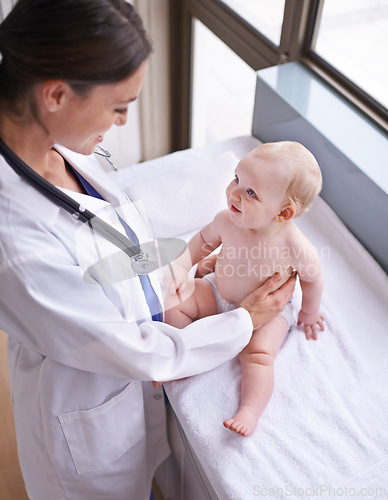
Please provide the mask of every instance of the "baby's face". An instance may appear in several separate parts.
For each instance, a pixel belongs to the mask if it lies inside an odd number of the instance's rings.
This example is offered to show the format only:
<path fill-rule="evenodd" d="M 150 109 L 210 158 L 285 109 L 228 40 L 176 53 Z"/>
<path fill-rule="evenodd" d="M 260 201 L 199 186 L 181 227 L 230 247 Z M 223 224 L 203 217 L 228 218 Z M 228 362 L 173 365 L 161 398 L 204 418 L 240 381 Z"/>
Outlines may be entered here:
<path fill-rule="evenodd" d="M 268 161 L 268 154 L 265 158 L 260 152 L 260 147 L 244 157 L 239 163 L 235 171 L 235 179 L 227 186 L 226 194 L 229 213 L 232 222 L 241 227 L 249 229 L 259 229 L 266 230 L 274 222 L 274 218 L 278 215 L 284 204 L 289 181 L 289 177 L 285 168 L 273 161 Z"/>

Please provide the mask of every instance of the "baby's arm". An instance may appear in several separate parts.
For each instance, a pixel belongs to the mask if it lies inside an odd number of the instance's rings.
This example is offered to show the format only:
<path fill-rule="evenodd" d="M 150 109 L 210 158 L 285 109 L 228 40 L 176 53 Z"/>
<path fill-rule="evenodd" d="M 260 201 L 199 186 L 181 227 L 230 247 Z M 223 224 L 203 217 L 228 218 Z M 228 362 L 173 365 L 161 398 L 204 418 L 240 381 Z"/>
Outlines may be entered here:
<path fill-rule="evenodd" d="M 320 307 L 323 288 L 323 278 L 319 258 L 316 249 L 310 244 L 305 247 L 303 257 L 296 267 L 299 276 L 302 292 L 302 303 L 298 318 L 298 324 L 304 324 L 304 331 L 307 340 L 317 340 L 318 329 L 324 330 L 323 317 L 320 311 Z"/>
<path fill-rule="evenodd" d="M 169 271 L 164 278 L 164 283 L 168 291 L 172 294 L 176 294 L 178 290 L 183 291 L 187 281 L 187 276 L 190 269 L 201 260 L 206 257 L 214 250 L 219 247 L 221 243 L 220 228 L 225 217 L 222 211 L 221 213 L 217 214 L 213 221 L 206 226 L 192 237 L 188 244 L 187 249 L 184 254 L 173 263 L 173 267 L 174 277 Z"/>

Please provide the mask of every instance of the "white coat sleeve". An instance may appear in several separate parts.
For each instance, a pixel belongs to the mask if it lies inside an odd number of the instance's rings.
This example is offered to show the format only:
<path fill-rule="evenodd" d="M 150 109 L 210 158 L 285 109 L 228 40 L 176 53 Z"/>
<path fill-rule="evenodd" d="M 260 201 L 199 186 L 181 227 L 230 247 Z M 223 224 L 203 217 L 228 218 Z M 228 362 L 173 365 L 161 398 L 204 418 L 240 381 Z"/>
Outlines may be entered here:
<path fill-rule="evenodd" d="M 34 248 L 19 255 L 16 249 L 8 248 L 9 255 L 2 255 L 0 271 L 0 300 L 1 328 L 26 347 L 57 362 L 82 370 L 129 379 L 150 380 L 168 380 L 180 378 L 207 371 L 231 359 L 239 353 L 249 341 L 252 333 L 252 322 L 247 311 L 240 309 L 200 320 L 181 330 L 163 323 L 149 321 L 140 324 L 124 322 L 120 312 L 106 296 L 100 286 L 90 285 L 83 280 L 80 269 L 62 243 L 53 235 L 46 231 L 38 231 L 38 236 L 33 236 Z"/>

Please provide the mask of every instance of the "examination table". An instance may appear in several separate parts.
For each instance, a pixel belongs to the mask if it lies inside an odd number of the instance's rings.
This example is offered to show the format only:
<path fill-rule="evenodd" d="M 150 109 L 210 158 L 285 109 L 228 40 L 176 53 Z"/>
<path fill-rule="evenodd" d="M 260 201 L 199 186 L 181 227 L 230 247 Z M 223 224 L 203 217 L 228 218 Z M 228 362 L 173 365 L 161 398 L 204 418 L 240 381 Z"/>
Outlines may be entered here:
<path fill-rule="evenodd" d="M 158 476 L 158 482 L 167 499 L 192 500 L 212 499 L 237 500 L 270 496 L 280 498 L 315 498 L 324 497 L 381 498 L 388 494 L 388 293 L 387 276 L 383 270 L 349 231 L 322 198 L 317 198 L 309 212 L 295 221 L 317 248 L 321 259 L 325 283 L 321 309 L 325 317 L 325 331 L 320 333 L 318 342 L 307 341 L 301 328 L 296 326 L 288 335 L 275 362 L 275 389 L 271 400 L 260 419 L 255 434 L 246 438 L 224 428 L 221 422 L 235 413 L 239 403 L 241 370 L 237 358 L 214 370 L 191 378 L 166 384 L 165 389 L 171 405 L 168 409 L 170 438 L 173 454 Z M 255 137 L 247 136 L 224 141 L 210 146 L 175 153 L 125 169 L 115 174 L 130 196 L 143 204 L 156 237 L 178 236 L 187 239 L 226 207 L 224 189 L 234 176 L 234 169 L 239 158 L 260 143 Z M 298 284 L 295 291 L 297 302 L 302 297 Z"/>

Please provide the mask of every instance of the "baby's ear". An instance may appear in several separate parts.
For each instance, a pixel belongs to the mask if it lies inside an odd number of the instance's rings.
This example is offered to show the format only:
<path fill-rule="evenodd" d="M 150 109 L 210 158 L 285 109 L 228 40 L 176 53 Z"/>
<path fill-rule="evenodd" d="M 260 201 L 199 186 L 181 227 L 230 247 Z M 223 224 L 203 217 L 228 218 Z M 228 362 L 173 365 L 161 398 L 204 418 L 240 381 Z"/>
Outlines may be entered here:
<path fill-rule="evenodd" d="M 288 204 L 288 205 L 283 206 L 281 210 L 275 218 L 276 223 L 277 222 L 283 222 L 292 219 L 295 215 L 296 211 L 296 207 L 292 204 Z"/>

